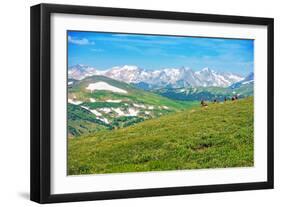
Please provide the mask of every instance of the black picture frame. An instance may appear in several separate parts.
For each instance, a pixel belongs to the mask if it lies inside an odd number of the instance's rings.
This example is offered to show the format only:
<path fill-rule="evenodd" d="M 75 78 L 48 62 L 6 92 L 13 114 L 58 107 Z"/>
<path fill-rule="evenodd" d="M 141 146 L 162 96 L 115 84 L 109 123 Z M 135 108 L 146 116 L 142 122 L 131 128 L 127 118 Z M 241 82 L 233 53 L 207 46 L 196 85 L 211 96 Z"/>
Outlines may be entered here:
<path fill-rule="evenodd" d="M 272 189 L 274 186 L 274 150 L 273 144 L 274 126 L 274 83 L 273 60 L 274 28 L 274 20 L 270 18 L 203 14 L 161 11 L 95 7 L 47 4 L 40 4 L 31 7 L 31 34 L 30 38 L 31 46 L 31 55 L 30 59 L 31 65 L 31 101 L 31 144 L 30 159 L 31 163 L 30 184 L 30 200 L 40 203 L 46 203 L 114 199 L 154 196 L 161 196 L 185 194 L 206 193 L 216 192 L 235 191 L 262 189 Z M 144 18 L 187 21 L 202 22 L 209 22 L 257 25 L 262 25 L 267 26 L 267 42 L 268 40 L 267 55 L 268 62 L 267 69 L 268 80 L 267 89 L 267 111 L 268 115 L 267 120 L 267 182 L 256 182 L 229 184 L 207 185 L 198 186 L 176 187 L 145 189 L 96 192 L 75 193 L 71 194 L 50 194 L 51 185 L 50 180 L 51 161 L 50 156 L 51 145 L 50 141 L 51 117 L 50 113 L 51 101 L 51 92 L 50 49 L 50 15 L 53 13 L 59 13 L 124 17 Z"/>

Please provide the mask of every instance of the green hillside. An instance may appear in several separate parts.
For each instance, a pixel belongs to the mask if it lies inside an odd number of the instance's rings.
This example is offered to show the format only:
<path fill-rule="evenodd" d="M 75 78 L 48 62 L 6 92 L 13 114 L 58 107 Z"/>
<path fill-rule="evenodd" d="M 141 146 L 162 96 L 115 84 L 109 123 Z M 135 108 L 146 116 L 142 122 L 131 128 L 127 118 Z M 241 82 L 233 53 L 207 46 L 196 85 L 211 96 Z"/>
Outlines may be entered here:
<path fill-rule="evenodd" d="M 87 102 L 89 98 L 94 98 L 101 102 L 107 99 L 122 99 L 126 101 L 130 102 L 134 101 L 138 103 L 142 103 L 154 105 L 165 105 L 174 109 L 182 109 L 186 107 L 189 103 L 185 102 L 178 102 L 161 96 L 154 93 L 142 90 L 137 88 L 132 85 L 102 76 L 91 76 L 80 81 L 76 83 L 73 87 L 69 88 L 68 92 L 70 96 L 76 95 L 77 99 L 80 99 Z M 108 92 L 110 91 L 96 91 L 93 93 L 85 89 L 90 83 L 95 83 L 100 81 L 105 82 L 111 85 L 127 91 L 127 94 Z"/>
<path fill-rule="evenodd" d="M 98 132 L 93 136 L 86 136 L 75 139 L 69 139 L 68 144 L 68 175 L 102 173 L 132 172 L 189 169 L 212 168 L 239 167 L 253 166 L 254 162 L 253 141 L 253 98 L 247 98 L 243 100 L 233 101 L 229 101 L 225 103 L 210 103 L 207 108 L 197 107 L 187 110 L 173 113 L 153 119 L 144 121 L 136 125 L 115 130 Z"/>
<path fill-rule="evenodd" d="M 195 100 L 211 100 L 215 99 L 220 100 L 224 100 L 225 98 L 230 99 L 235 94 L 239 94 L 239 97 L 242 98 L 253 96 L 254 91 L 253 90 L 253 84 L 246 84 L 240 86 L 236 88 L 224 87 L 213 87 L 215 86 L 207 87 L 199 87 L 177 88 L 165 88 L 159 89 L 152 91 L 163 96 L 170 98 L 170 99 L 186 101 Z"/>
<path fill-rule="evenodd" d="M 173 112 L 189 108 L 199 103 L 195 101 L 184 102 L 182 101 L 176 101 L 150 92 L 135 88 L 134 86 L 102 76 L 92 76 L 79 81 L 69 80 L 72 84 L 68 86 L 68 137 L 75 137 L 101 131 L 115 129 L 129 126 L 150 119 L 154 118 Z M 90 85 L 96 83 L 105 83 L 112 87 L 126 91 L 126 93 L 120 93 L 107 90 L 99 90 L 91 91 L 86 88 Z"/>

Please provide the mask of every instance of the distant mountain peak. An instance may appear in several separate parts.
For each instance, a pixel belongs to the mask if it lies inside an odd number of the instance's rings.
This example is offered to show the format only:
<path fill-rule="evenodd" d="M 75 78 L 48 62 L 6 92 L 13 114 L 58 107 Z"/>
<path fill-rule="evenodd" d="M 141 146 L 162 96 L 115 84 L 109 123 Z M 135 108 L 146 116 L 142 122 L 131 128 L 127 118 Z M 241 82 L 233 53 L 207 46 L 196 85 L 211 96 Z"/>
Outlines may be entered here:
<path fill-rule="evenodd" d="M 135 65 L 124 65 L 123 68 L 127 69 L 136 70 L 134 69 L 139 69 L 139 67 Z"/>
<path fill-rule="evenodd" d="M 120 81 L 128 83 L 143 83 L 140 85 L 145 85 L 153 88 L 154 87 L 160 88 L 167 87 L 172 87 L 176 88 L 190 86 L 195 86 L 193 87 L 202 86 L 206 87 L 210 86 L 227 87 L 236 82 L 241 81 L 244 77 L 231 73 L 220 73 L 210 69 L 208 66 L 199 71 L 194 72 L 192 69 L 183 66 L 178 68 L 165 68 L 157 70 L 146 70 L 139 67 L 135 65 L 130 65 L 116 66 L 106 70 L 101 71 L 97 70 L 93 67 L 81 64 L 77 65 L 69 68 L 69 78 L 78 79 L 80 80 L 86 77 L 93 75 L 101 75 Z"/>
<path fill-rule="evenodd" d="M 125 65 L 121 66 L 115 66 L 110 69 L 120 69 L 133 70 L 140 69 L 138 66 L 134 65 Z"/>
<path fill-rule="evenodd" d="M 217 74 L 218 72 L 214 70 L 209 68 L 210 67 L 204 67 L 204 68 L 198 71 L 197 70 L 197 74 L 203 73 L 207 73 L 211 74 L 214 73 L 212 74 Z"/>
<path fill-rule="evenodd" d="M 242 85 L 251 84 L 254 82 L 254 72 L 250 72 L 245 78 L 240 81 L 237 82 L 232 84 L 231 86 L 230 84 L 230 88 L 235 89 L 233 88 L 238 88 Z"/>
<path fill-rule="evenodd" d="M 72 68 L 76 68 L 83 69 L 90 68 L 94 68 L 90 66 L 85 64 L 76 64 L 69 67 Z"/>
<path fill-rule="evenodd" d="M 253 80 L 254 78 L 254 72 L 251 72 L 244 78 L 248 80 Z"/>
<path fill-rule="evenodd" d="M 206 72 L 211 72 L 210 68 L 208 67 L 203 68 L 201 71 Z"/>

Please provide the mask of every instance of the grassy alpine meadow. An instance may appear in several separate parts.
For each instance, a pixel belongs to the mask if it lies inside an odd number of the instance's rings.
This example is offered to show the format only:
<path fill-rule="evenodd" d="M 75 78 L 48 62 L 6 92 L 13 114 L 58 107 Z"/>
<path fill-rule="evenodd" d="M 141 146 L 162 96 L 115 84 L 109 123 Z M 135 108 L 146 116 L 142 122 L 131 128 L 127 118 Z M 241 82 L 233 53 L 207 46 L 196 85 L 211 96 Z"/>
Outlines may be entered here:
<path fill-rule="evenodd" d="M 240 167 L 249 167 L 254 165 L 254 129 L 253 96 L 248 98 L 231 101 L 216 103 L 208 103 L 208 107 L 201 107 L 198 105 L 188 109 L 171 113 L 133 125 L 119 129 L 96 132 L 90 135 L 77 137 L 68 139 L 68 175 L 95 174 L 111 173 L 134 172 L 194 169 L 219 168 Z"/>

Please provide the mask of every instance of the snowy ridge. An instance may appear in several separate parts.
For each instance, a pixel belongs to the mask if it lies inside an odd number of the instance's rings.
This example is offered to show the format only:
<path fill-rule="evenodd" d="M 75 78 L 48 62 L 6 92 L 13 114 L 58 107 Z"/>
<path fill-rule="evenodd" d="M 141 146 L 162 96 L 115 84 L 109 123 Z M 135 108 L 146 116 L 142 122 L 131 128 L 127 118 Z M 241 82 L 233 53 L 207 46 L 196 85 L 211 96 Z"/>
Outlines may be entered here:
<path fill-rule="evenodd" d="M 128 92 L 124 90 L 111 85 L 105 82 L 101 82 L 103 81 L 100 82 L 92 83 L 87 86 L 86 89 L 92 91 L 90 92 L 94 92 L 96 90 L 104 90 L 113 92 L 122 93 L 126 93 Z"/>
<path fill-rule="evenodd" d="M 94 75 L 100 75 L 104 76 L 120 81 L 128 83 L 132 83 L 152 88 L 170 87 L 174 88 L 181 87 L 191 86 L 195 87 L 202 86 L 206 87 L 211 86 L 226 87 L 230 86 L 234 83 L 241 81 L 244 79 L 242 76 L 236 74 L 230 73 L 223 73 L 217 72 L 206 67 L 199 71 L 194 72 L 192 69 L 184 67 L 178 68 L 166 68 L 159 70 L 146 70 L 133 65 L 117 66 L 104 71 L 98 70 L 92 67 L 84 65 L 76 65 L 69 68 L 68 73 L 69 78 L 72 78 L 78 80 Z"/>
<path fill-rule="evenodd" d="M 235 89 L 233 88 L 238 88 L 242 85 L 253 84 L 254 82 L 254 74 L 252 71 L 250 74 L 240 81 L 237 82 L 231 85 L 230 88 Z"/>

